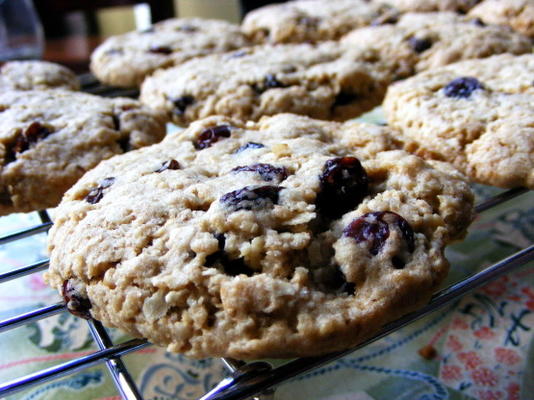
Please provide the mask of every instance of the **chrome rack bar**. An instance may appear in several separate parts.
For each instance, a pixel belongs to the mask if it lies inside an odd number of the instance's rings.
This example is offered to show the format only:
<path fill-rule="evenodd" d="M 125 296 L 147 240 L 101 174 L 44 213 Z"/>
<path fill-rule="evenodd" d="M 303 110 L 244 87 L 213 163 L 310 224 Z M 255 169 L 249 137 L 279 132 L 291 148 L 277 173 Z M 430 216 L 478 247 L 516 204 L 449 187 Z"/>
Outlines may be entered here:
<path fill-rule="evenodd" d="M 228 371 L 232 373 L 234 372 L 244 365 L 245 365 L 245 362 L 238 360 L 237 360 L 230 358 L 221 358 L 221 360 L 224 366 Z"/>
<path fill-rule="evenodd" d="M 52 221 L 47 211 L 45 210 L 41 210 L 37 212 L 40 218 L 43 223 L 51 223 Z"/>
<path fill-rule="evenodd" d="M 47 269 L 49 265 L 49 259 L 45 259 L 29 265 L 0 274 L 0 283 L 6 282 L 23 276 L 42 271 Z"/>
<path fill-rule="evenodd" d="M 480 213 L 514 198 L 523 194 L 529 191 L 529 189 L 523 188 L 514 188 L 498 194 L 484 201 L 476 206 L 475 209 L 477 213 Z"/>
<path fill-rule="evenodd" d="M 100 350 L 94 353 L 36 372 L 0 385 L 0 398 L 19 392 L 31 386 L 46 382 L 61 377 L 75 373 L 103 362 L 112 358 L 121 356 L 141 349 L 150 345 L 148 342 L 142 339 L 133 339 L 108 349 Z"/>
<path fill-rule="evenodd" d="M 317 357 L 310 357 L 297 359 L 274 369 L 270 369 L 260 365 L 254 374 L 250 374 L 249 370 L 252 365 L 248 363 L 243 372 L 239 369 L 235 371 L 232 377 L 224 380 L 211 391 L 205 395 L 199 400 L 236 400 L 243 399 L 265 390 L 296 376 L 345 356 L 437 310 L 452 301 L 497 277 L 510 271 L 515 268 L 534 260 L 534 245 L 530 246 L 470 277 L 443 290 L 434 296 L 428 304 L 420 309 L 384 326 L 378 334 L 351 349 Z"/>
<path fill-rule="evenodd" d="M 20 230 L 10 234 L 0 237 L 0 245 L 1 245 L 17 240 L 31 236 L 35 234 L 48 231 L 51 226 L 52 226 L 52 222 L 46 222 L 30 228 Z"/>
<path fill-rule="evenodd" d="M 13 329 L 19 326 L 33 321 L 42 319 L 59 313 L 66 310 L 66 305 L 62 302 L 56 304 L 47 306 L 34 310 L 0 321 L 0 333 L 8 330 Z"/>
<path fill-rule="evenodd" d="M 139 392 L 135 383 L 129 372 L 124 364 L 123 360 L 118 357 L 112 357 L 106 361 L 106 364 L 115 384 L 123 399 L 128 400 L 143 400 L 142 396 Z M 93 338 L 101 350 L 108 349 L 113 347 L 113 343 L 103 325 L 98 321 L 92 319 L 87 321 Z"/>

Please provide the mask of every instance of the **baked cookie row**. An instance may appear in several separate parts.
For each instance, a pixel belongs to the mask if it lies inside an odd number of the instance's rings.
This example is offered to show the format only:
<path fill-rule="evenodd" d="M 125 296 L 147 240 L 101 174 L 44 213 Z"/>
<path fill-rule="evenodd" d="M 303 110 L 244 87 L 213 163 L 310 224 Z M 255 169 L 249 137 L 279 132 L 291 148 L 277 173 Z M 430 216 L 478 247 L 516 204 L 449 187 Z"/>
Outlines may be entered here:
<path fill-rule="evenodd" d="M 140 100 L 148 106 L 166 113 L 175 123 L 185 126 L 195 120 L 213 115 L 227 115 L 249 120 L 257 120 L 262 116 L 285 112 L 300 114 L 322 119 L 344 120 L 355 117 L 381 103 L 387 88 L 392 82 L 420 72 L 465 59 L 482 58 L 501 53 L 524 54 L 532 51 L 531 41 L 526 37 L 497 26 L 486 26 L 466 17 L 451 13 L 414 13 L 403 15 L 396 23 L 356 29 L 338 41 L 328 41 L 315 44 L 285 44 L 250 47 L 227 53 L 195 58 L 177 66 L 157 71 L 142 84 Z"/>
<path fill-rule="evenodd" d="M 326 2 L 319 0 L 297 0 L 263 7 L 253 11 L 246 15 L 242 24 L 242 30 L 249 37 L 258 42 L 282 43 L 339 39 L 342 35 L 353 29 L 386 22 L 394 22 L 401 13 L 446 11 L 466 14 L 470 18 L 477 18 L 481 23 L 501 25 L 515 30 L 529 37 L 534 37 L 534 3 L 530 0 L 374 0 L 370 1 L 356 0 L 334 0 Z"/>
<path fill-rule="evenodd" d="M 439 11 L 466 12 L 477 2 L 465 0 L 435 1 L 394 1 L 334 0 L 327 2 L 320 0 L 298 0 L 263 7 L 248 14 L 240 26 L 221 21 L 192 18 L 174 19 L 157 23 L 148 30 L 129 33 L 112 37 L 96 49 L 92 56 L 91 69 L 98 79 L 107 84 L 125 87 L 139 86 L 145 78 L 157 70 L 179 65 L 192 58 L 227 52 L 241 48 L 261 44 L 300 43 L 313 43 L 339 39 L 348 32 L 358 28 L 387 24 L 395 24 L 404 12 Z M 519 32 L 532 38 L 534 34 L 534 7 L 529 0 L 498 1 L 486 0 L 474 8 L 466 18 L 481 24 L 511 25 Z M 462 35 L 456 40 L 461 43 Z"/>

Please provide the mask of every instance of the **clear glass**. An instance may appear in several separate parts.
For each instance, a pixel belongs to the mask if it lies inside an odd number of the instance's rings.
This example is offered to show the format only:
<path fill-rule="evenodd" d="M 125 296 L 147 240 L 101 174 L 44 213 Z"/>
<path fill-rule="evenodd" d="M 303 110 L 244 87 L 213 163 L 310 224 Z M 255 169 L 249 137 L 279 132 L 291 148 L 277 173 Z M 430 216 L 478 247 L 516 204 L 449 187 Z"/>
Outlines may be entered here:
<path fill-rule="evenodd" d="M 38 59 L 42 57 L 44 46 L 44 40 L 43 29 L 33 4 L 32 0 L 0 0 L 0 62 L 5 61 L 19 59 Z"/>

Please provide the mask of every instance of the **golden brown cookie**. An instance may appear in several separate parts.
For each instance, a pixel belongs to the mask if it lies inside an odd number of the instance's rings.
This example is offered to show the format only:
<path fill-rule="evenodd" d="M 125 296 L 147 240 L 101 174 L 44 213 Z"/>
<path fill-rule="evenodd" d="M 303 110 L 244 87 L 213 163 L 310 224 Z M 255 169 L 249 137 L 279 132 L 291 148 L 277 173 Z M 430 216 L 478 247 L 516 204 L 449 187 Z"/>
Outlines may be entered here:
<path fill-rule="evenodd" d="M 400 130 L 407 141 L 411 141 L 407 149 L 424 157 L 450 162 L 474 181 L 501 187 L 514 187 L 523 186 L 534 189 L 534 54 L 514 56 L 506 54 L 479 60 L 469 60 L 426 72 L 391 86 L 388 91 L 384 104 L 389 125 Z"/>
<path fill-rule="evenodd" d="M 58 204 L 64 192 L 70 187 L 87 171 L 97 165 L 100 161 L 129 150 L 155 143 L 161 140 L 165 133 L 164 116 L 143 106 L 136 100 L 119 98 L 107 99 L 82 93 L 59 90 L 29 90 L 25 91 L 7 91 L 0 94 L 0 215 L 16 212 L 25 212 L 53 207 Z"/>
<path fill-rule="evenodd" d="M 51 265 L 46 277 L 49 283 L 63 293 L 72 311 L 95 318 L 174 351 L 194 357 L 225 356 L 244 359 L 314 355 L 349 348 L 370 335 L 384 324 L 424 304 L 446 275 L 448 264 L 443 253 L 446 244 L 463 236 L 472 216 L 472 194 L 464 178 L 445 163 L 424 161 L 401 150 L 389 128 L 352 122 L 343 124 L 316 120 L 289 114 L 282 114 L 255 122 L 244 123 L 224 117 L 211 117 L 194 123 L 182 133 L 167 137 L 162 143 L 107 160 L 85 175 L 66 195 L 57 210 L 55 224 L 50 233 Z"/>

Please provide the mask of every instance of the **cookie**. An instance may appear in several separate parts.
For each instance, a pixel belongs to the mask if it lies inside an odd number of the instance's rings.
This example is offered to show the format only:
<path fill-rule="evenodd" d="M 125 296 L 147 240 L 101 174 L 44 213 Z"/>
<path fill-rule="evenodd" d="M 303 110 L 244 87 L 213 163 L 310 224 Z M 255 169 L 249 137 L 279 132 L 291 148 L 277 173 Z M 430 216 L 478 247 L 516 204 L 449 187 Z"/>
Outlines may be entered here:
<path fill-rule="evenodd" d="M 481 0 L 382 0 L 386 3 L 403 12 L 421 12 L 444 11 L 450 11 L 462 13 L 466 13 L 477 4 Z"/>
<path fill-rule="evenodd" d="M 406 13 L 396 23 L 364 28 L 355 30 L 345 36 L 342 40 L 345 46 L 351 47 L 366 48 L 375 52 L 382 63 L 392 64 L 400 78 L 406 77 L 408 73 L 414 73 L 442 66 L 465 59 L 483 58 L 502 53 L 524 54 L 532 52 L 532 44 L 528 37 L 499 26 L 487 26 L 467 17 L 450 12 L 441 13 Z"/>
<path fill-rule="evenodd" d="M 64 192 L 71 186 L 87 171 L 103 160 L 126 151 L 155 143 L 161 140 L 165 132 L 163 115 L 142 107 L 138 101 L 120 98 L 106 99 L 86 94 L 61 90 L 7 91 L 0 93 L 0 216 L 15 212 L 26 212 L 57 206 Z"/>
<path fill-rule="evenodd" d="M 421 156 L 450 162 L 476 182 L 507 188 L 523 186 L 534 189 L 534 89 L 532 80 L 534 75 L 534 54 L 520 56 L 500 55 L 481 60 L 470 60 L 426 72 L 390 86 L 384 104 L 389 124 L 401 131 L 409 143 L 407 149 Z"/>
<path fill-rule="evenodd" d="M 261 116 L 287 112 L 300 114 L 322 119 L 342 120 L 354 117 L 381 103 L 387 85 L 392 79 L 388 70 L 379 63 L 361 62 L 361 50 L 345 49 L 336 42 L 323 42 L 319 45 L 305 44 L 269 45 L 243 49 L 235 52 L 194 59 L 179 66 L 156 72 L 143 83 L 140 96 L 141 101 L 151 107 L 168 113 L 176 124 L 185 125 L 192 121 L 212 115 L 227 115 L 246 120 L 258 120 Z"/>
<path fill-rule="evenodd" d="M 375 21 L 388 19 L 397 13 L 391 8 L 377 2 L 373 3 L 362 0 L 337 0 L 325 2 L 321 0 L 302 0 L 265 6 L 248 13 L 243 20 L 242 31 L 256 43 L 287 43 L 291 42 L 298 43 L 309 41 L 313 42 L 338 39 L 344 34 L 353 29 L 370 25 Z"/>
<path fill-rule="evenodd" d="M 445 244 L 464 235 L 472 215 L 473 196 L 463 177 L 448 164 L 426 161 L 396 148 L 395 136 L 389 128 L 353 122 L 341 123 L 320 121 L 289 114 L 281 114 L 246 123 L 224 117 L 212 117 L 196 122 L 180 134 L 169 135 L 162 143 L 107 160 L 85 175 L 66 195 L 58 208 L 49 241 L 51 261 L 46 280 L 63 293 L 71 311 L 96 319 L 191 357 L 224 356 L 242 359 L 308 356 L 348 348 L 372 334 L 385 323 L 424 304 L 448 272 L 448 264 L 443 254 Z"/>
<path fill-rule="evenodd" d="M 493 0 L 485 0 L 470 11 L 469 16 L 479 19 L 485 23 L 490 24 L 496 24 L 508 26 L 517 31 L 534 39 L 534 2 L 531 0 L 509 0 L 505 1 Z"/>
<path fill-rule="evenodd" d="M 58 64 L 42 61 L 11 61 L 4 64 L 0 69 L 0 90 L 17 90 L 48 89 L 60 88 L 70 90 L 78 90 L 80 86 L 79 82 L 75 74 L 67 68 Z"/>
<path fill-rule="evenodd" d="M 139 86 L 145 77 L 157 69 L 164 68 L 179 64 L 189 59 L 199 56 L 227 51 L 248 45 L 238 26 L 224 21 L 195 18 L 181 18 L 163 21 L 144 31 L 131 32 L 109 38 L 92 53 L 90 68 L 94 75 L 102 82 L 110 85 L 122 87 L 134 87 Z"/>

